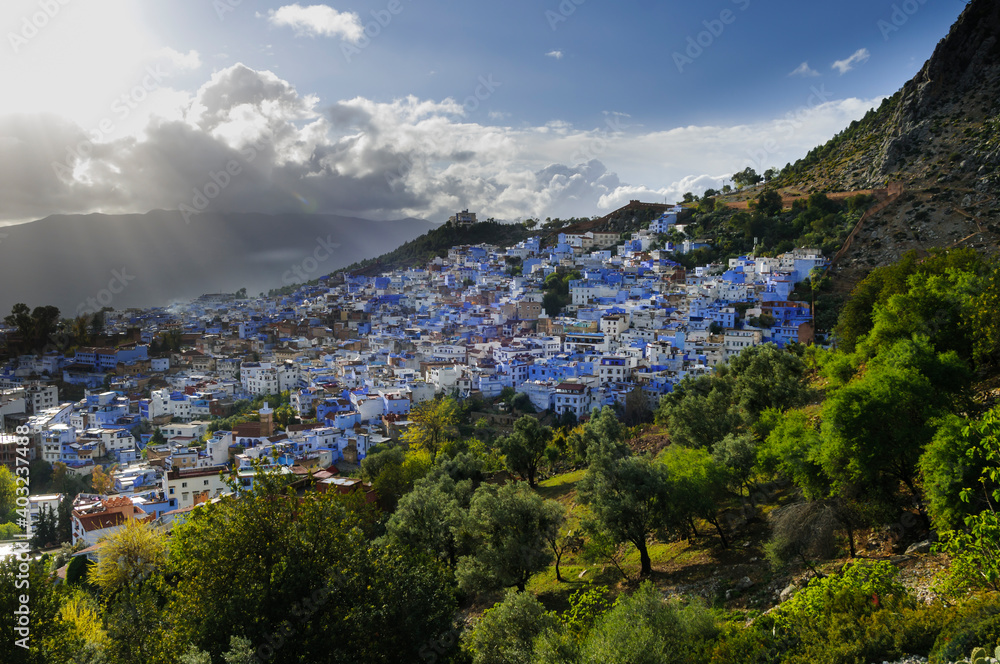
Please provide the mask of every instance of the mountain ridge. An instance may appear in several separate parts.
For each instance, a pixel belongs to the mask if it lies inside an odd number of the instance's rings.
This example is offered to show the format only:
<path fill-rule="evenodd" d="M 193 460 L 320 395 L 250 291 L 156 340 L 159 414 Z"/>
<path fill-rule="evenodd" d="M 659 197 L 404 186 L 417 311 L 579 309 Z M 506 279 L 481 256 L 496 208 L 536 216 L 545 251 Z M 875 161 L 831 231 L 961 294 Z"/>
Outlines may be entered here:
<path fill-rule="evenodd" d="M 803 191 L 848 191 L 886 187 L 890 181 L 905 186 L 905 193 L 861 226 L 832 273 L 838 291 L 846 292 L 874 267 L 890 264 L 910 250 L 924 256 L 933 248 L 969 247 L 994 254 L 1000 244 L 1000 227 L 996 223 L 1000 210 L 1000 106 L 1000 4 L 991 0 L 971 0 L 928 60 L 907 83 L 862 118 L 794 164 L 787 166 L 772 186 Z"/>
<path fill-rule="evenodd" d="M 996 189 L 1000 182 L 995 170 L 1000 166 L 1000 146 L 996 139 L 1000 116 L 996 104 L 1000 91 L 1000 4 L 987 0 L 972 0 L 920 70 L 896 92 L 875 109 L 783 172 L 778 184 L 789 185 L 807 182 L 832 190 L 848 190 L 883 187 L 889 179 L 903 181 L 908 185 L 959 182 L 982 193 Z"/>
<path fill-rule="evenodd" d="M 375 221 L 336 215 L 237 213 L 204 212 L 186 223 L 180 211 L 159 211 L 127 215 L 56 215 L 4 228 L 0 246 L 0 310 L 8 311 L 15 302 L 24 302 L 32 307 L 51 304 L 59 307 L 63 316 L 75 316 L 93 309 L 93 302 L 118 308 L 133 306 L 160 306 L 213 291 L 232 292 L 244 287 L 254 293 L 329 273 L 360 258 L 378 255 L 434 227 L 430 222 L 413 218 L 388 221 Z M 116 272 L 127 277 L 110 287 Z"/>

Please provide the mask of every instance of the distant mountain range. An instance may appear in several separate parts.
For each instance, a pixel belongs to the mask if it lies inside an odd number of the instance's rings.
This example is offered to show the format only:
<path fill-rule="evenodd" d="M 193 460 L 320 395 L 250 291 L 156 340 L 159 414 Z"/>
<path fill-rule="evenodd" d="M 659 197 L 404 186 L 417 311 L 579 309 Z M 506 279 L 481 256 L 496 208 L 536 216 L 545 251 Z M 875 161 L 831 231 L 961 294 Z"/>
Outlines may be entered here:
<path fill-rule="evenodd" d="M 29 306 L 56 305 L 67 318 L 106 305 L 116 308 L 165 305 L 176 299 L 190 299 L 209 292 L 233 292 L 245 287 L 250 295 L 311 280 L 361 259 L 378 256 L 436 227 L 433 223 L 413 218 L 384 222 L 332 215 L 225 213 L 196 215 L 187 223 L 177 211 L 154 211 L 144 214 L 116 215 L 57 215 L 29 223 L 0 228 L 0 316 L 8 314 L 14 303 L 23 302 Z"/>

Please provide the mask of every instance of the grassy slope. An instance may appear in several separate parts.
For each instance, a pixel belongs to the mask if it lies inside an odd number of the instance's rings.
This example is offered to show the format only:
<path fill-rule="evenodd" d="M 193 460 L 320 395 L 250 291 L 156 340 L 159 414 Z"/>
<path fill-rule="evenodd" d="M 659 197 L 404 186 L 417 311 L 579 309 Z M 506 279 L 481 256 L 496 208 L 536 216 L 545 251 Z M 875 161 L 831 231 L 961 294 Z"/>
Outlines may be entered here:
<path fill-rule="evenodd" d="M 649 550 L 653 567 L 653 582 L 667 594 L 700 594 L 714 604 L 724 604 L 725 591 L 733 587 L 745 576 L 750 576 L 758 585 L 771 582 L 773 575 L 764 563 L 762 551 L 755 543 L 760 540 L 761 523 L 752 525 L 749 530 L 737 528 L 732 548 L 722 549 L 719 538 L 707 523 L 698 523 L 700 538 L 650 543 Z M 621 565 L 632 581 L 626 584 L 614 565 L 587 561 L 582 554 L 566 553 L 560 567 L 564 582 L 557 582 L 553 564 L 548 570 L 533 577 L 528 587 L 550 610 L 568 609 L 568 597 L 577 590 L 594 586 L 604 588 L 612 595 L 633 589 L 640 567 L 638 553 L 630 545 Z M 557 500 L 566 507 L 572 528 L 577 528 L 586 508 L 576 502 L 576 487 L 587 471 L 577 470 L 541 481 L 537 492 L 545 498 Z M 760 607 L 762 599 L 748 594 L 741 601 L 733 597 L 727 608 Z M 734 501 L 731 510 L 739 511 Z"/>
<path fill-rule="evenodd" d="M 649 549 L 653 570 L 651 581 L 667 596 L 701 596 L 711 605 L 737 617 L 766 610 L 777 603 L 777 593 L 787 585 L 807 573 L 801 566 L 783 570 L 773 569 L 764 557 L 763 544 L 768 536 L 768 528 L 764 519 L 745 523 L 741 516 L 738 501 L 733 498 L 727 508 L 731 548 L 724 549 L 718 536 L 708 523 L 698 522 L 699 537 L 690 540 L 676 539 L 650 542 Z M 553 565 L 533 577 L 527 587 L 549 610 L 562 611 L 569 608 L 569 597 L 578 590 L 594 587 L 602 588 L 612 597 L 635 589 L 640 567 L 638 553 L 629 544 L 622 566 L 631 579 L 626 583 L 616 568 L 609 563 L 586 561 L 582 554 L 569 552 L 564 556 L 560 568 L 564 582 L 557 581 Z M 921 556 L 904 560 L 892 556 L 891 543 L 876 533 L 865 533 L 859 537 L 859 552 L 862 558 L 892 558 L 903 570 L 903 582 L 916 588 L 925 588 L 943 562 L 940 556 Z M 572 528 L 577 528 L 587 508 L 577 503 L 577 486 L 587 471 L 577 470 L 552 477 L 539 483 L 538 492 L 543 498 L 556 500 L 566 507 Z M 764 492 L 766 500 L 759 506 L 764 517 L 775 508 L 795 500 L 794 491 L 786 487 L 778 487 Z M 849 560 L 845 547 L 837 558 L 823 562 L 819 567 L 826 572 L 838 570 Z M 747 577 L 752 585 L 748 588 L 742 587 Z"/>

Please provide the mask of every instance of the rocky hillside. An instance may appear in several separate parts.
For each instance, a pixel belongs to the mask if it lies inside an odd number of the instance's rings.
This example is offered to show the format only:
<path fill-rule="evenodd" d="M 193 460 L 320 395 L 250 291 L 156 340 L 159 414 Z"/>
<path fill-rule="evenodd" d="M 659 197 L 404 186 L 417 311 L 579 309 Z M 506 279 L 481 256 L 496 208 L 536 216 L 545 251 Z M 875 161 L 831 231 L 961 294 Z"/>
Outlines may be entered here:
<path fill-rule="evenodd" d="M 906 191 L 895 203 L 866 222 L 833 271 L 840 289 L 846 290 L 874 266 L 888 264 L 910 249 L 925 252 L 932 248 L 967 246 L 996 253 L 1000 241 L 1000 106 L 1000 4 L 994 0 L 972 0 L 918 74 L 878 108 L 783 172 L 776 185 L 808 191 L 848 191 L 884 187 L 890 182 L 902 183 Z"/>
<path fill-rule="evenodd" d="M 972 190 L 981 194 L 995 193 L 1000 186 L 1000 76 L 1000 4 L 992 0 L 973 0 L 917 75 L 881 105 L 826 144 L 814 150 L 785 173 L 780 184 L 789 185 L 806 182 L 836 191 L 883 187 L 890 180 L 901 181 L 910 186 L 944 185 Z"/>

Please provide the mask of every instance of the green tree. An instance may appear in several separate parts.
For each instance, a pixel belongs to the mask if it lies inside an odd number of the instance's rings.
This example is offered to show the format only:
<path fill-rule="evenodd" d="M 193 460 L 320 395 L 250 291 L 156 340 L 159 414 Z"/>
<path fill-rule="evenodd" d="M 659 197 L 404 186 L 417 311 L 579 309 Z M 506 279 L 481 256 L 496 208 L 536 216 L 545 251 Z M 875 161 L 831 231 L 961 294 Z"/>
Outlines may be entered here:
<path fill-rule="evenodd" d="M 987 275 L 983 278 L 980 292 L 976 296 L 971 304 L 969 314 L 966 323 L 968 334 L 972 339 L 973 355 L 977 364 L 995 370 L 1000 364 L 1000 262 L 995 262 Z"/>
<path fill-rule="evenodd" d="M 88 320 L 86 316 L 79 316 L 73 320 L 72 330 L 74 342 L 77 346 L 85 346 L 91 343 L 92 339 Z"/>
<path fill-rule="evenodd" d="M 487 478 L 486 461 L 481 442 L 476 439 L 469 439 L 469 452 L 460 452 L 451 458 L 441 459 L 432 467 L 427 476 L 428 481 L 441 482 L 446 475 L 453 483 L 453 487 L 448 485 L 445 489 L 458 498 L 463 507 L 468 507 L 473 491 Z"/>
<path fill-rule="evenodd" d="M 994 487 L 987 481 L 982 490 L 967 493 L 966 489 L 979 483 L 982 470 L 987 465 L 980 437 L 973 421 L 954 415 L 948 415 L 940 420 L 933 438 L 923 451 L 919 461 L 920 483 L 928 504 L 928 511 L 935 529 L 940 532 L 962 528 L 965 518 L 990 507 L 989 496 Z"/>
<path fill-rule="evenodd" d="M 748 166 L 743 171 L 733 174 L 732 181 L 736 184 L 738 188 L 742 188 L 755 185 L 761 182 L 763 179 L 753 168 Z"/>
<path fill-rule="evenodd" d="M 916 270 L 916 252 L 908 252 L 897 262 L 888 266 L 881 266 L 874 269 L 860 282 L 854 287 L 839 316 L 835 331 L 841 349 L 847 352 L 853 352 L 857 341 L 871 330 L 873 323 L 872 315 L 876 304 L 887 300 L 891 295 L 905 291 L 908 277 Z"/>
<path fill-rule="evenodd" d="M 11 314 L 5 317 L 4 321 L 8 325 L 17 328 L 17 333 L 22 345 L 26 350 L 35 351 L 43 349 L 49 341 L 50 337 L 58 330 L 60 309 L 51 305 L 37 307 L 32 311 L 25 303 L 18 303 L 12 306 Z"/>
<path fill-rule="evenodd" d="M 973 314 L 973 302 L 981 286 L 979 276 L 970 271 L 950 270 L 945 274 L 919 273 L 909 276 L 905 292 L 894 294 L 885 301 L 874 306 L 872 316 L 874 326 L 858 347 L 865 356 L 870 357 L 900 340 L 910 339 L 916 334 L 927 337 L 934 349 L 940 352 L 954 351 L 967 361 L 972 361 L 974 343 L 966 323 Z"/>
<path fill-rule="evenodd" d="M 58 511 L 57 534 L 57 541 L 62 542 L 70 542 L 72 539 L 72 520 L 73 502 L 74 496 L 66 494 L 59 505 Z"/>
<path fill-rule="evenodd" d="M 54 543 L 58 542 L 58 517 L 57 513 L 46 506 L 45 509 L 41 510 L 37 521 L 33 524 L 34 528 L 34 533 L 31 540 L 33 547 L 38 548 L 46 547 Z"/>
<path fill-rule="evenodd" d="M 25 342 L 30 342 L 33 335 L 33 322 L 30 309 L 26 303 L 17 303 L 12 306 L 11 313 L 3 319 L 7 325 L 16 328 L 18 336 Z"/>
<path fill-rule="evenodd" d="M 807 388 L 807 376 L 805 363 L 796 355 L 780 349 L 772 343 L 749 347 L 729 361 L 729 368 L 735 380 L 733 399 L 746 426 L 752 426 L 767 408 L 781 410 L 802 405 L 809 400 L 810 394 Z"/>
<path fill-rule="evenodd" d="M 656 530 L 665 525 L 670 504 L 669 485 L 666 471 L 662 465 L 652 463 L 648 458 L 633 456 L 617 459 L 597 458 L 590 466 L 578 489 L 578 497 L 591 511 L 596 526 L 607 533 L 616 542 L 630 542 L 640 554 L 641 575 L 648 576 L 652 572 L 647 540 Z"/>
<path fill-rule="evenodd" d="M 746 434 L 737 435 L 729 434 L 713 448 L 712 455 L 716 463 L 726 471 L 730 487 L 739 496 L 745 507 L 754 508 L 753 499 L 753 492 L 755 485 L 754 478 L 757 467 L 758 446 L 754 436 Z"/>
<path fill-rule="evenodd" d="M 415 482 L 427 474 L 432 465 L 429 455 L 424 451 L 405 452 L 401 447 L 390 447 L 385 449 L 378 449 L 368 454 L 361 464 L 361 476 L 366 481 L 371 482 L 383 508 L 388 512 L 392 512 L 401 498 L 412 490 Z"/>
<path fill-rule="evenodd" d="M 516 586 L 521 592 L 532 575 L 545 569 L 552 560 L 547 541 L 556 535 L 563 519 L 561 508 L 552 501 L 545 501 L 524 483 L 510 483 L 498 488 L 491 485 L 482 485 L 473 497 L 464 529 L 473 543 L 473 553 L 459 559 L 457 575 L 460 586 L 466 590 L 479 591 Z"/>
<path fill-rule="evenodd" d="M 701 603 L 695 602 L 683 609 L 675 602 L 666 602 L 657 588 L 648 580 L 631 596 L 622 596 L 613 608 L 602 616 L 587 636 L 582 647 L 581 664 L 668 664 L 702 660 L 700 649 L 718 633 L 718 628 L 709 611 Z"/>
<path fill-rule="evenodd" d="M 39 559 L 20 561 L 14 556 L 0 558 L 0 610 L 6 618 L 0 622 L 0 655 L 5 663 L 16 664 L 38 664 L 69 663 L 83 644 L 73 639 L 70 625 L 61 617 L 61 605 L 65 591 L 56 582 L 49 570 L 47 561 Z M 28 599 L 26 614 L 22 600 L 26 595 Z M 18 647 L 17 641 L 21 639 L 27 639 L 21 643 L 27 648 Z M 28 615 L 20 626 L 20 615 Z"/>
<path fill-rule="evenodd" d="M 841 349 L 852 353 L 857 343 L 872 330 L 876 322 L 876 312 L 879 307 L 885 307 L 895 295 L 907 295 L 892 306 L 883 325 L 890 330 L 903 330 L 895 336 L 909 336 L 915 333 L 923 333 L 940 342 L 968 344 L 968 338 L 975 336 L 974 312 L 982 309 L 977 305 L 988 288 L 989 279 L 981 276 L 988 270 L 982 259 L 973 249 L 958 249 L 934 253 L 930 257 L 919 262 L 915 252 L 909 252 L 894 264 L 876 268 L 855 287 L 840 314 L 835 331 Z M 956 330 L 956 308 L 962 312 L 955 339 L 950 339 L 946 330 Z M 919 311 L 919 316 L 906 310 L 907 305 Z M 937 350 L 948 350 L 951 346 L 942 346 Z"/>
<path fill-rule="evenodd" d="M 578 551 L 582 548 L 583 542 L 582 538 L 576 531 L 569 529 L 564 509 L 559 503 L 551 501 L 548 506 L 554 515 L 558 511 L 561 525 L 558 530 L 546 532 L 546 539 L 553 555 L 555 576 L 558 582 L 566 582 L 561 575 L 560 566 L 564 555 L 570 551 Z"/>
<path fill-rule="evenodd" d="M 597 459 L 616 459 L 628 455 L 628 449 L 624 442 L 626 433 L 625 428 L 612 407 L 605 406 L 600 410 L 595 410 L 592 414 L 590 420 L 581 428 L 574 429 L 569 436 L 569 443 L 578 459 L 590 463 Z"/>
<path fill-rule="evenodd" d="M 986 499 L 985 508 L 964 518 L 964 527 L 942 532 L 940 549 L 949 553 L 952 559 L 947 586 L 952 591 L 964 592 L 971 588 L 989 588 L 1000 591 L 1000 552 L 997 547 L 1000 537 L 1000 518 L 995 507 L 1000 498 L 1000 407 L 994 407 L 979 420 L 970 424 L 961 432 L 970 461 L 978 461 L 979 478 L 977 482 L 965 487 L 959 495 L 962 500 L 970 504 L 974 496 L 983 495 Z"/>
<path fill-rule="evenodd" d="M 734 404 L 737 402 L 735 378 L 726 371 L 696 378 L 688 377 L 675 386 L 673 392 L 662 397 L 654 419 L 657 424 L 666 428 L 673 443 L 691 447 L 710 447 L 728 435 L 738 430 L 743 420 Z"/>
<path fill-rule="evenodd" d="M 458 539 L 466 514 L 455 495 L 455 481 L 447 475 L 433 479 L 429 477 L 417 482 L 413 490 L 402 497 L 396 510 L 386 524 L 386 537 L 397 544 L 429 554 L 455 568 L 460 550 Z"/>
<path fill-rule="evenodd" d="M 962 384 L 968 370 L 955 353 L 934 354 L 925 340 L 898 342 L 894 347 L 871 362 L 865 374 L 829 396 L 823 407 L 821 462 L 825 472 L 839 487 L 851 483 L 891 491 L 901 482 L 915 499 L 922 515 L 927 516 L 917 481 L 917 461 L 934 434 L 933 420 L 947 413 L 955 400 L 948 387 Z"/>
<path fill-rule="evenodd" d="M 535 486 L 538 468 L 543 458 L 547 446 L 552 436 L 551 428 L 541 425 L 537 418 L 526 415 L 520 418 L 515 422 L 513 432 L 499 441 L 500 449 L 505 456 L 505 462 L 507 469 L 525 479 L 531 487 Z"/>
<path fill-rule="evenodd" d="M 558 623 L 554 614 L 545 611 L 542 605 L 533 595 L 511 589 L 506 594 L 503 600 L 486 611 L 476 623 L 468 639 L 468 648 L 472 655 L 472 664 L 534 664 L 533 652 L 535 639 L 545 631 L 556 627 Z"/>
<path fill-rule="evenodd" d="M 112 595 L 127 589 L 140 586 L 144 582 L 159 573 L 165 567 L 167 550 L 165 534 L 149 524 L 135 519 L 128 519 L 120 529 L 105 538 L 99 553 L 98 563 L 88 578 L 106 595 Z"/>
<path fill-rule="evenodd" d="M 514 395 L 510 402 L 510 404 L 513 410 L 525 413 L 535 413 L 537 409 L 531 401 L 530 397 L 525 393 L 521 392 Z"/>
<path fill-rule="evenodd" d="M 682 528 L 689 525 L 697 535 L 694 519 L 704 519 L 716 529 L 724 548 L 729 544 L 719 517 L 727 492 L 727 475 L 724 468 L 715 462 L 708 450 L 671 446 L 661 454 L 659 460 L 666 473 L 667 491 L 670 498 L 670 511 L 664 524 Z"/>
<path fill-rule="evenodd" d="M 273 661 L 399 662 L 416 661 L 428 638 L 448 631 L 455 608 L 453 583 L 446 569 L 429 558 L 370 543 L 374 515 L 359 496 L 307 492 L 302 498 L 283 492 L 277 479 L 264 474 L 240 499 L 228 497 L 194 511 L 184 523 L 176 527 L 169 551 L 170 565 L 177 586 L 167 611 L 176 618 L 179 637 L 218 658 L 229 646 L 232 635 L 251 639 L 262 656 L 266 644 L 276 652 Z M 329 625 L 340 625 L 337 648 L 330 651 Z"/>
<path fill-rule="evenodd" d="M 298 418 L 294 408 L 289 404 L 284 404 L 274 409 L 274 420 L 276 424 L 283 429 L 287 429 L 288 425 L 295 423 Z"/>
<path fill-rule="evenodd" d="M 183 334 L 182 330 L 178 328 L 166 330 L 161 336 L 163 344 L 166 350 L 175 352 L 180 351 L 183 339 Z"/>
<path fill-rule="evenodd" d="M 773 217 L 779 214 L 783 207 L 783 202 L 780 194 L 772 188 L 765 188 L 755 200 L 751 202 L 750 207 L 764 217 Z"/>
<path fill-rule="evenodd" d="M 14 520 L 16 506 L 17 490 L 18 484 L 13 473 L 4 465 L 0 465 L 0 523 L 5 523 Z"/>
<path fill-rule="evenodd" d="M 104 648 L 104 654 L 108 661 L 118 664 L 140 664 L 171 661 L 179 654 L 180 646 L 175 639 L 173 614 L 164 609 L 165 596 L 169 591 L 160 578 L 154 577 L 150 582 L 125 588 L 114 597 L 105 602 L 103 614 L 107 637 Z"/>
<path fill-rule="evenodd" d="M 407 428 L 402 437 L 402 441 L 414 448 L 427 450 L 433 460 L 450 437 L 455 434 L 459 418 L 459 407 L 457 401 L 449 396 L 418 404 L 411 411 L 410 418 L 414 423 Z"/>
<path fill-rule="evenodd" d="M 90 321 L 90 334 L 93 339 L 104 333 L 105 325 L 105 313 L 113 309 L 109 307 L 103 307 L 100 311 L 94 312 Z"/>
<path fill-rule="evenodd" d="M 547 316 L 551 318 L 559 315 L 562 311 L 564 305 L 561 297 L 557 293 L 551 292 L 546 292 L 543 296 L 542 304 Z"/>
<path fill-rule="evenodd" d="M 817 423 L 804 410 L 790 410 L 782 414 L 775 413 L 776 423 L 758 449 L 758 465 L 762 472 L 771 475 L 779 474 L 799 487 L 808 499 L 817 499 L 827 496 L 830 490 L 830 481 L 823 469 L 822 450 L 822 442 Z"/>
<path fill-rule="evenodd" d="M 649 421 L 652 414 L 647 397 L 641 386 L 637 385 L 627 394 L 624 406 L 624 423 L 630 426 L 634 426 Z"/>
<path fill-rule="evenodd" d="M 33 327 L 33 348 L 37 350 L 43 349 L 49 342 L 50 338 L 59 328 L 60 311 L 57 307 L 49 305 L 47 306 L 37 307 L 32 311 Z"/>

